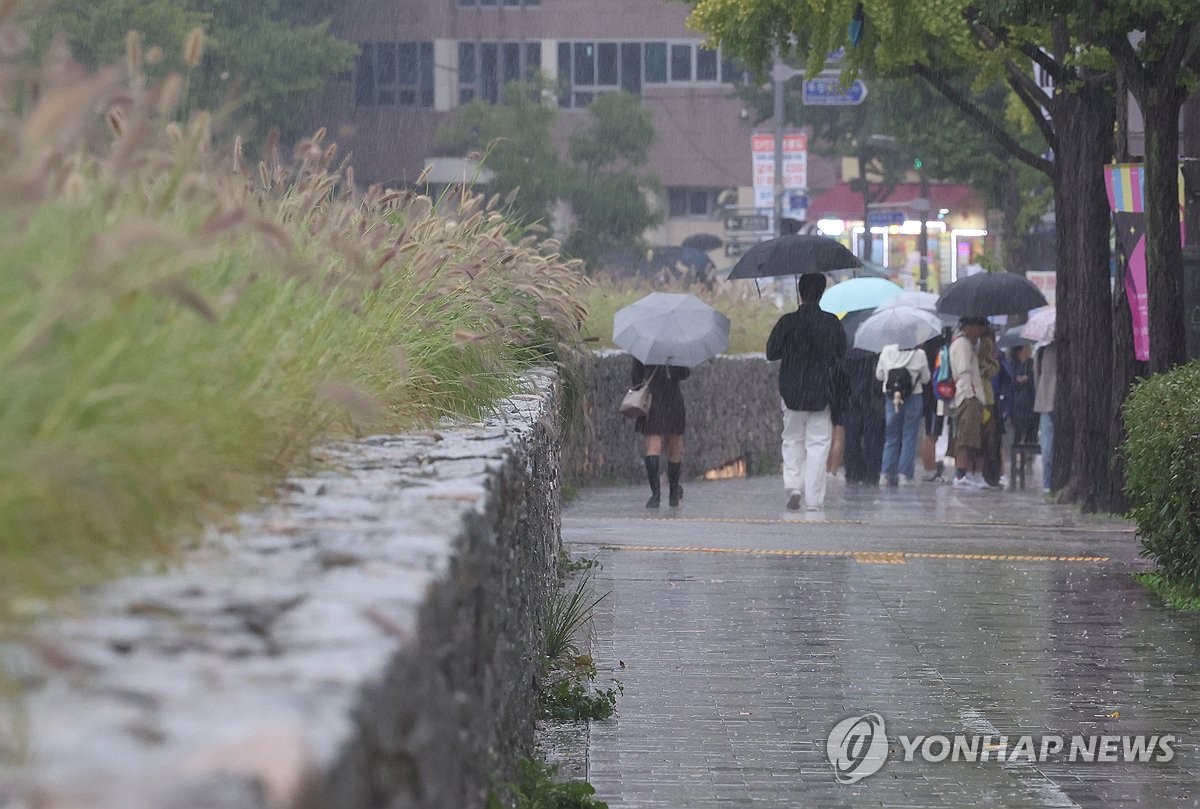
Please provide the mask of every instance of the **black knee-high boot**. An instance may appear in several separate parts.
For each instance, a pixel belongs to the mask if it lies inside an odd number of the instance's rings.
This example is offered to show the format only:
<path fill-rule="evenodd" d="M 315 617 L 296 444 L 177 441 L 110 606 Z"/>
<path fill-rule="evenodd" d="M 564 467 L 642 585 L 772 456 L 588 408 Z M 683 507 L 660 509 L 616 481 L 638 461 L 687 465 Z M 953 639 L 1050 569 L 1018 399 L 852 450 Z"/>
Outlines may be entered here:
<path fill-rule="evenodd" d="M 660 504 L 660 457 L 656 455 L 648 455 L 644 457 L 648 481 L 651 491 L 651 496 L 646 505 L 647 508 L 658 508 Z"/>
<path fill-rule="evenodd" d="M 669 504 L 672 508 L 678 506 L 682 497 L 682 489 L 680 485 L 681 462 L 670 462 L 669 460 L 667 467 L 669 487 Z"/>

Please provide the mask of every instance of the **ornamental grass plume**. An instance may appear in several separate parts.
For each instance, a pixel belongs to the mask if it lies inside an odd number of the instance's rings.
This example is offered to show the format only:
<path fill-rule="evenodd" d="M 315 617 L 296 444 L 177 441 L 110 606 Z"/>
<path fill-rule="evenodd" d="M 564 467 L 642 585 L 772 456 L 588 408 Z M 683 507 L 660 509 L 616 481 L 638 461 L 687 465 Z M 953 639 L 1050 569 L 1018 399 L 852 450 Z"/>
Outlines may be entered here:
<path fill-rule="evenodd" d="M 586 314 L 579 295 L 588 284 L 577 262 L 563 260 L 558 245 L 506 220 L 504 201 L 464 189 L 436 200 L 411 190 L 356 187 L 351 169 L 323 130 L 300 142 L 285 161 L 276 135 L 268 140 L 256 165 L 247 165 L 240 139 L 224 139 L 221 117 L 179 110 L 188 77 L 176 73 L 154 82 L 141 80 L 141 41 L 129 37 L 125 66 L 85 75 L 57 42 L 38 72 L 0 70 L 0 372 L 0 538 L 0 626 L 83 583 L 149 558 L 172 554 L 182 540 L 257 502 L 323 438 L 431 424 L 445 417 L 479 417 L 515 388 L 520 370 L 563 357 L 577 343 Z M 194 30 L 184 45 L 187 65 L 200 63 L 204 33 Z"/>

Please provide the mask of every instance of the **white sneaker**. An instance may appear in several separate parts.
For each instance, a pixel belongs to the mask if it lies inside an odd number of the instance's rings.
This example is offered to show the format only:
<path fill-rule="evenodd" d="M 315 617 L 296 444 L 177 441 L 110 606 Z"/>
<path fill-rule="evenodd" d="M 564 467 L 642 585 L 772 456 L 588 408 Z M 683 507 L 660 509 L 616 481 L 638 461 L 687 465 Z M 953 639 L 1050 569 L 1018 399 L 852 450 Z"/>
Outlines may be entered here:
<path fill-rule="evenodd" d="M 972 486 L 977 489 L 987 489 L 991 487 L 979 474 L 968 474 L 966 477 Z"/>
<path fill-rule="evenodd" d="M 955 488 L 970 489 L 974 489 L 976 488 L 967 475 L 963 477 L 956 477 L 953 482 L 952 486 Z"/>
<path fill-rule="evenodd" d="M 914 477 L 906 476 L 901 476 L 900 481 L 900 486 L 911 486 L 915 485 L 915 481 Z"/>

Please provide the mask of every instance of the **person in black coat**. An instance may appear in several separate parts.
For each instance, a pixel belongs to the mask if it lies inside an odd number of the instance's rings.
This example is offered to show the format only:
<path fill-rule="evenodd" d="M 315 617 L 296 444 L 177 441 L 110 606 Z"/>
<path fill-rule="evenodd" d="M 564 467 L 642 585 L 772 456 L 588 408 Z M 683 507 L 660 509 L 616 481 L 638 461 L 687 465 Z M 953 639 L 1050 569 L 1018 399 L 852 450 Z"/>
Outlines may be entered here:
<path fill-rule="evenodd" d="M 797 282 L 801 303 L 797 310 L 780 317 L 768 339 L 766 351 L 768 361 L 780 360 L 779 385 L 783 408 L 782 450 L 785 486 L 790 492 L 787 509 L 798 510 L 802 496 L 809 512 L 823 509 L 826 479 L 826 466 L 832 435 L 831 409 L 834 371 L 846 350 L 845 333 L 837 317 L 820 309 L 818 305 L 827 283 L 823 274 L 803 274 Z"/>
<path fill-rule="evenodd" d="M 665 444 L 668 457 L 667 469 L 669 486 L 669 506 L 678 507 L 683 493 L 680 480 L 683 446 L 683 435 L 686 424 L 686 410 L 678 382 L 689 378 L 690 369 L 679 366 L 645 365 L 634 357 L 631 380 L 635 388 L 648 379 L 651 402 L 648 415 L 635 420 L 635 429 L 645 436 L 645 464 L 651 495 L 646 504 L 646 508 L 658 508 L 660 504 L 660 458 Z"/>
<path fill-rule="evenodd" d="M 838 377 L 843 388 L 843 404 L 842 423 L 845 433 L 844 463 L 847 483 L 879 484 L 885 436 L 884 396 L 874 374 L 879 354 L 856 348 L 850 348 L 840 361 Z"/>

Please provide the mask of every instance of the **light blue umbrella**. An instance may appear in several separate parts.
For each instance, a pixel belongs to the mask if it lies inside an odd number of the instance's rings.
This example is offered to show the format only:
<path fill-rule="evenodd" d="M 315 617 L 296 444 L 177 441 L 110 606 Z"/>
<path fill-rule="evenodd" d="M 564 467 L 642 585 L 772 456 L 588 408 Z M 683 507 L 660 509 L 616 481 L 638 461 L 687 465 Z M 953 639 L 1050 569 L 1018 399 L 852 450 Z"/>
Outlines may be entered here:
<path fill-rule="evenodd" d="M 645 364 L 694 367 L 728 349 L 730 322 L 726 316 L 692 295 L 655 292 L 617 311 L 614 320 L 613 342 Z"/>
<path fill-rule="evenodd" d="M 878 278 L 854 278 L 834 285 L 826 291 L 820 302 L 820 309 L 837 314 L 878 307 L 883 302 L 903 292 L 903 288 L 889 280 Z"/>

